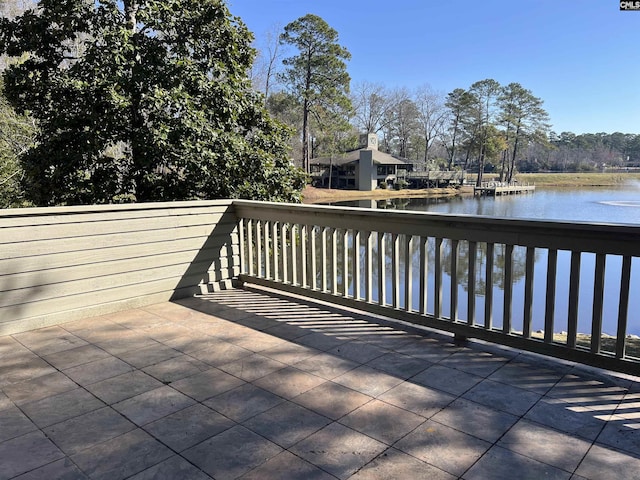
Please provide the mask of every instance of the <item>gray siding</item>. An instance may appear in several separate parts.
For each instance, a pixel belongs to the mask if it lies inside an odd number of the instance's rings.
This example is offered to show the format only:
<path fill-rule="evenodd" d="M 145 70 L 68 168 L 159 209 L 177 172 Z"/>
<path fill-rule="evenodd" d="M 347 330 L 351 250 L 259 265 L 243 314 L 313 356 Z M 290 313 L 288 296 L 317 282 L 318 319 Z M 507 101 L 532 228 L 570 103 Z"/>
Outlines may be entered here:
<path fill-rule="evenodd" d="M 231 200 L 216 201 L 0 210 L 0 335 L 15 333 L 39 327 L 192 295 L 214 287 L 238 274 L 238 242 L 236 222 Z"/>

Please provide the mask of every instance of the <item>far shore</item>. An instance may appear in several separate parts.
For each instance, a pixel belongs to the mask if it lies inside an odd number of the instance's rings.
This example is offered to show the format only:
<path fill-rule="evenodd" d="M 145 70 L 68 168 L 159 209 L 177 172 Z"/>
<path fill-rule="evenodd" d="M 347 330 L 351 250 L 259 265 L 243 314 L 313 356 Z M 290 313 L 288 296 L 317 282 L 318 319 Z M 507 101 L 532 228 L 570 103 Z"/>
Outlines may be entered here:
<path fill-rule="evenodd" d="M 320 203 L 328 203 L 364 199 L 383 199 L 404 197 L 409 198 L 442 197 L 473 194 L 473 186 L 469 184 L 462 187 L 455 188 L 405 189 L 401 190 L 387 189 L 377 189 L 373 191 L 365 191 L 319 188 L 308 186 L 302 191 L 303 203 L 309 204 Z M 635 184 L 640 185 L 640 172 L 610 173 L 600 173 L 589 172 L 585 173 L 521 173 L 516 176 L 516 180 L 522 184 L 530 184 L 543 187 L 564 187 L 568 188 L 589 187 L 608 187 L 623 186 L 627 184 Z M 492 180 L 497 177 L 493 174 L 485 174 L 485 179 Z M 476 175 L 469 175 L 467 181 L 473 181 Z"/>

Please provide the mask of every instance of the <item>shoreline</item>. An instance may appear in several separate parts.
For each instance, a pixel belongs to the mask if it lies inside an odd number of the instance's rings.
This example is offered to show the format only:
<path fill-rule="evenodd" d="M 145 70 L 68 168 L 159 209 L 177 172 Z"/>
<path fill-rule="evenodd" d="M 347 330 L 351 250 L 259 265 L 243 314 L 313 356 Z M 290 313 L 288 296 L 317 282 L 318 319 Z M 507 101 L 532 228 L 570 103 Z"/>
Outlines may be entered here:
<path fill-rule="evenodd" d="M 422 189 L 404 189 L 400 190 L 388 189 L 378 189 L 371 191 L 364 191 L 320 188 L 307 185 L 302 193 L 302 203 L 309 204 L 324 203 L 368 199 L 413 198 L 434 198 L 473 194 L 473 184 L 468 184 L 461 187 L 453 187 Z M 629 185 L 640 185 L 640 172 L 610 173 L 600 173 L 588 172 L 586 173 L 521 173 L 516 176 L 517 181 L 522 184 L 531 184 L 541 187 L 568 188 L 593 187 L 613 187 Z M 493 180 L 495 175 L 485 174 L 487 180 Z M 469 175 L 468 179 L 472 181 L 475 175 Z"/>

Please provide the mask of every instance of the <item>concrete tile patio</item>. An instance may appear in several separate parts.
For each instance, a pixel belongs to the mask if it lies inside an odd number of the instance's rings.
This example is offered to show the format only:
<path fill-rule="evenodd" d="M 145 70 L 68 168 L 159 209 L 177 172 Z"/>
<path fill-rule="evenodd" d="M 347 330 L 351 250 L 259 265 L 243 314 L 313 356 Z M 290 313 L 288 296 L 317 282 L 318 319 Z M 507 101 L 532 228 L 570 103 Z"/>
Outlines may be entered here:
<path fill-rule="evenodd" d="M 450 336 L 395 324 L 382 319 L 256 288 L 231 290 L 73 322 L 0 338 L 0 479 L 237 479 L 480 479 L 543 478 L 600 480 L 604 478 L 640 479 L 640 377 L 622 376 L 478 342 L 455 346 Z"/>

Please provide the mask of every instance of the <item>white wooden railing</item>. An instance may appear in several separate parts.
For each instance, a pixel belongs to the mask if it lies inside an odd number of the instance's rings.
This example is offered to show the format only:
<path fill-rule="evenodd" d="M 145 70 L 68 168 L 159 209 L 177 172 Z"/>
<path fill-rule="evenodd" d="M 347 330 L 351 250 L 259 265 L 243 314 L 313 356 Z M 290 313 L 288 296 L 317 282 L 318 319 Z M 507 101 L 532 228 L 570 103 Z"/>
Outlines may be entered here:
<path fill-rule="evenodd" d="M 640 373 L 640 359 L 627 354 L 628 331 L 640 325 L 640 310 L 629 310 L 630 296 L 640 296 L 640 226 L 537 221 L 350 208 L 234 201 L 240 240 L 241 281 L 260 284 L 450 332 L 460 337 L 472 337 L 557 357 L 629 373 Z M 615 331 L 603 333 L 603 318 L 609 326 L 612 320 L 604 315 L 614 315 Z"/>

